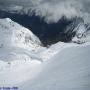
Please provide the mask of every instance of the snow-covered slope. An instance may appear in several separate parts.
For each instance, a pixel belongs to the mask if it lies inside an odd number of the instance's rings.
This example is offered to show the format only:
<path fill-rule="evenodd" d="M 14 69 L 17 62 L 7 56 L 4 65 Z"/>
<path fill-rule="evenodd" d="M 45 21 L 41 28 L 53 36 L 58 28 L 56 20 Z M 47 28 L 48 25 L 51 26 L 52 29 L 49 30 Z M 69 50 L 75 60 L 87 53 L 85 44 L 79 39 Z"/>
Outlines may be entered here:
<path fill-rule="evenodd" d="M 36 53 L 39 49 L 40 47 L 41 49 L 41 43 L 40 41 L 31 31 L 16 23 L 10 19 L 8 18 L 4 18 L 6 19 L 0 19 L 0 68 L 1 70 L 8 67 L 9 66 L 17 65 L 16 66 L 23 64 L 23 62 L 24 64 L 26 60 L 28 63 L 32 63 L 33 59 L 35 62 L 35 60 L 39 60 L 38 62 L 36 61 L 36 63 L 40 62 L 40 61 L 38 57 L 39 56 L 34 55 L 36 54 L 35 51 Z"/>
<path fill-rule="evenodd" d="M 8 19 L 0 19 L 0 88 L 3 88 L 3 85 L 6 89 L 8 86 L 9 88 L 18 87 L 19 90 L 89 90 L 90 88 L 90 64 L 89 66 L 90 60 L 90 54 L 89 56 L 90 50 L 90 42 L 80 45 L 73 43 L 67 43 L 59 42 L 47 48 L 40 46 L 40 44 L 41 44 L 39 40 L 32 32 L 18 24 L 7 18 Z"/>
<path fill-rule="evenodd" d="M 52 58 L 48 61 L 44 63 L 42 64 L 44 64 L 44 68 L 43 69 L 36 78 L 30 81 L 25 82 L 19 86 L 19 89 L 22 90 L 90 90 L 90 54 L 89 56 L 90 52 L 90 45 L 78 46 L 70 45 L 69 43 L 69 47 L 65 48 Z"/>
<path fill-rule="evenodd" d="M 68 37 L 66 38 L 70 37 L 72 42 L 74 42 L 80 44 L 87 42 L 90 42 L 90 27 L 89 29 L 90 24 L 85 23 L 83 19 L 84 18 L 77 18 L 73 19 L 73 22 L 69 25 L 68 26 L 65 31 L 65 33 Z"/>
<path fill-rule="evenodd" d="M 40 46 L 41 44 L 40 40 L 29 30 L 18 24 L 11 20 L 12 19 L 7 18 L 5 19 L 0 19 L 0 47 L 17 47 L 31 49 L 31 50 L 36 48 Z"/>
<path fill-rule="evenodd" d="M 33 77 L 34 76 L 33 74 L 35 74 L 36 76 L 37 72 L 35 71 L 38 71 L 39 65 L 41 62 L 41 58 L 40 60 L 37 54 L 39 49 L 44 49 L 42 48 L 41 47 L 41 43 L 40 41 L 31 31 L 16 23 L 10 19 L 8 18 L 4 18 L 6 19 L 0 19 L 0 88 L 5 85 L 8 86 L 6 85 L 16 84 L 17 82 L 19 83 L 25 81 L 29 78 L 29 79 Z M 27 74 L 28 73 L 29 76 L 28 77 Z M 32 76 L 30 76 L 31 75 L 32 73 Z M 30 72 L 29 70 L 30 68 Z M 25 72 L 26 74 L 24 74 Z"/>

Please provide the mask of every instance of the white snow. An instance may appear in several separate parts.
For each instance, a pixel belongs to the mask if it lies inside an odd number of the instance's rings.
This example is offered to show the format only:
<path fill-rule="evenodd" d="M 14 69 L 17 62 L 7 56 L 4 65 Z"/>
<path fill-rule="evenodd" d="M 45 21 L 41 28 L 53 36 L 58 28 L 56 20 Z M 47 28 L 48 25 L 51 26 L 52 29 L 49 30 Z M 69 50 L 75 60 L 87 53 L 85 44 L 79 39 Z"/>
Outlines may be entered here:
<path fill-rule="evenodd" d="M 47 48 L 40 46 L 41 44 L 40 40 L 29 30 L 14 22 L 11 19 L 7 18 L 5 19 L 0 19 L 0 87 L 4 87 L 3 86 L 7 87 L 12 87 L 16 86 L 20 89 L 18 90 L 89 90 L 90 88 L 90 65 L 90 42 L 80 45 L 73 43 L 67 43 L 59 42 Z"/>
<path fill-rule="evenodd" d="M 28 81 L 24 83 L 19 86 L 20 90 L 31 90 L 29 89 L 34 90 L 89 90 L 90 88 L 90 75 L 89 77 L 90 73 L 90 45 L 86 45 L 88 46 L 74 46 L 66 48 L 61 51 L 50 60 L 44 63 L 42 64 L 44 64 L 44 68 L 43 69 L 36 78 L 30 81 Z"/>
<path fill-rule="evenodd" d="M 0 46 L 7 47 L 16 47 L 25 48 L 34 49 L 40 46 L 41 43 L 37 37 L 29 30 L 14 22 L 10 19 L 8 18 L 4 19 L 0 19 Z"/>
<path fill-rule="evenodd" d="M 41 62 L 36 55 L 36 53 L 41 46 L 40 47 L 41 43 L 40 40 L 29 30 L 14 22 L 11 19 L 7 18 L 5 19 L 0 19 L 0 78 L 1 76 L 0 81 L 0 86 L 3 85 L 13 84 L 17 82 L 20 83 L 20 82 L 25 80 L 29 77 L 29 78 L 29 79 L 33 77 L 32 73 L 36 75 L 36 70 L 38 69 L 38 65 L 42 63 Z M 28 71 L 30 67 L 31 70 L 28 72 Z M 31 75 L 31 76 L 27 76 L 27 73 L 28 73 L 28 75 Z M 23 74 L 24 76 L 24 77 L 22 76 Z M 25 72 L 26 74 L 23 73 Z"/>

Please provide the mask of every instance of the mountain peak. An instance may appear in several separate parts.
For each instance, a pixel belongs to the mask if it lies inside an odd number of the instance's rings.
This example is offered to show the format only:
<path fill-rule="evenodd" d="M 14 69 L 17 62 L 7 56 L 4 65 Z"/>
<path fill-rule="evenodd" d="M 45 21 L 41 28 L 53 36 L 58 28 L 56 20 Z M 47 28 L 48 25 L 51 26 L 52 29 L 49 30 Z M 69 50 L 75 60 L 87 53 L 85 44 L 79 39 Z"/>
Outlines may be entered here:
<path fill-rule="evenodd" d="M 28 46 L 28 50 L 30 47 L 30 49 L 34 49 L 35 47 L 40 46 L 41 42 L 40 41 L 31 31 L 26 28 L 25 28 L 22 26 L 13 21 L 9 18 L 4 18 L 6 19 L 0 19 L 0 39 L 1 37 L 0 42 L 0 46 L 2 46 L 2 45 L 6 47 L 6 46 L 11 47 L 11 46 L 14 47 L 20 47 L 27 48 Z"/>

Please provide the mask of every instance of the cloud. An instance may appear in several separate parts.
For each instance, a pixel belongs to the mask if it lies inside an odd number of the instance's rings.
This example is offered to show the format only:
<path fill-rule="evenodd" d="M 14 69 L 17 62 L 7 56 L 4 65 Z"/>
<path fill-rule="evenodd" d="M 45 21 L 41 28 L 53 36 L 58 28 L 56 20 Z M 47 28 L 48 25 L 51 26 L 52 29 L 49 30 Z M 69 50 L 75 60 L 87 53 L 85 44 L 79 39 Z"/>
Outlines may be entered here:
<path fill-rule="evenodd" d="M 66 2 L 68 1 L 63 1 L 55 3 L 49 2 L 50 3 L 46 2 L 45 2 L 35 7 L 34 6 L 36 15 L 38 15 L 46 18 L 44 19 L 48 22 L 57 22 L 62 16 L 66 16 L 67 18 L 71 18 L 77 16 L 81 15 L 80 14 L 80 10 L 78 9 L 76 9 L 76 3 L 74 2 L 70 2 L 72 1 L 68 2 L 70 1 Z"/>
<path fill-rule="evenodd" d="M 66 16 L 68 18 L 72 18 L 76 16 L 79 17 L 83 17 L 85 21 L 86 20 L 87 22 L 89 15 L 89 8 L 88 10 L 90 3 L 90 1 L 88 0 L 12 0 L 14 1 L 10 0 L 5 0 L 8 2 L 5 2 L 5 3 L 9 2 L 7 3 L 9 4 L 5 6 L 10 8 L 7 9 L 13 10 L 17 10 L 15 9 L 20 10 L 21 10 L 20 12 L 22 13 L 21 11 L 25 12 L 26 13 L 30 15 L 30 14 L 34 13 L 39 16 L 42 17 L 44 17 L 46 22 L 50 23 L 51 22 L 58 22 L 58 21 L 62 16 Z M 15 6 L 17 5 L 18 7 Z M 3 8 L 5 8 L 4 6 Z"/>

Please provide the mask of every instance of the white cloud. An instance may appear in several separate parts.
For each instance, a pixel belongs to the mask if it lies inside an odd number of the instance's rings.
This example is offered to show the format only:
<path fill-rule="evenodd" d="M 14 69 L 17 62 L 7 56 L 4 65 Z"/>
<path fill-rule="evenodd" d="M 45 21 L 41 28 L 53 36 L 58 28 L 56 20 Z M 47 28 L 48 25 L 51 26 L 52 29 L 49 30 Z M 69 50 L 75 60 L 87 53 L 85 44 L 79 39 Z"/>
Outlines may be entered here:
<path fill-rule="evenodd" d="M 24 7 L 24 11 L 27 13 L 30 12 L 31 14 L 32 10 L 35 14 L 45 18 L 45 21 L 49 22 L 47 23 L 52 22 L 57 22 L 62 16 L 66 16 L 67 18 L 71 18 L 76 16 L 80 17 L 83 17 L 84 19 L 90 21 L 88 20 L 89 14 L 89 7 L 90 1 L 86 0 L 85 1 L 83 0 L 18 0 L 20 1 L 15 0 L 11 1 L 13 0 L 5 0 L 9 3 L 11 3 L 7 5 L 11 6 L 10 5 L 19 5 Z M 14 6 L 12 6 L 11 9 L 13 9 L 12 7 Z M 16 9 L 14 7 L 15 11 Z"/>

